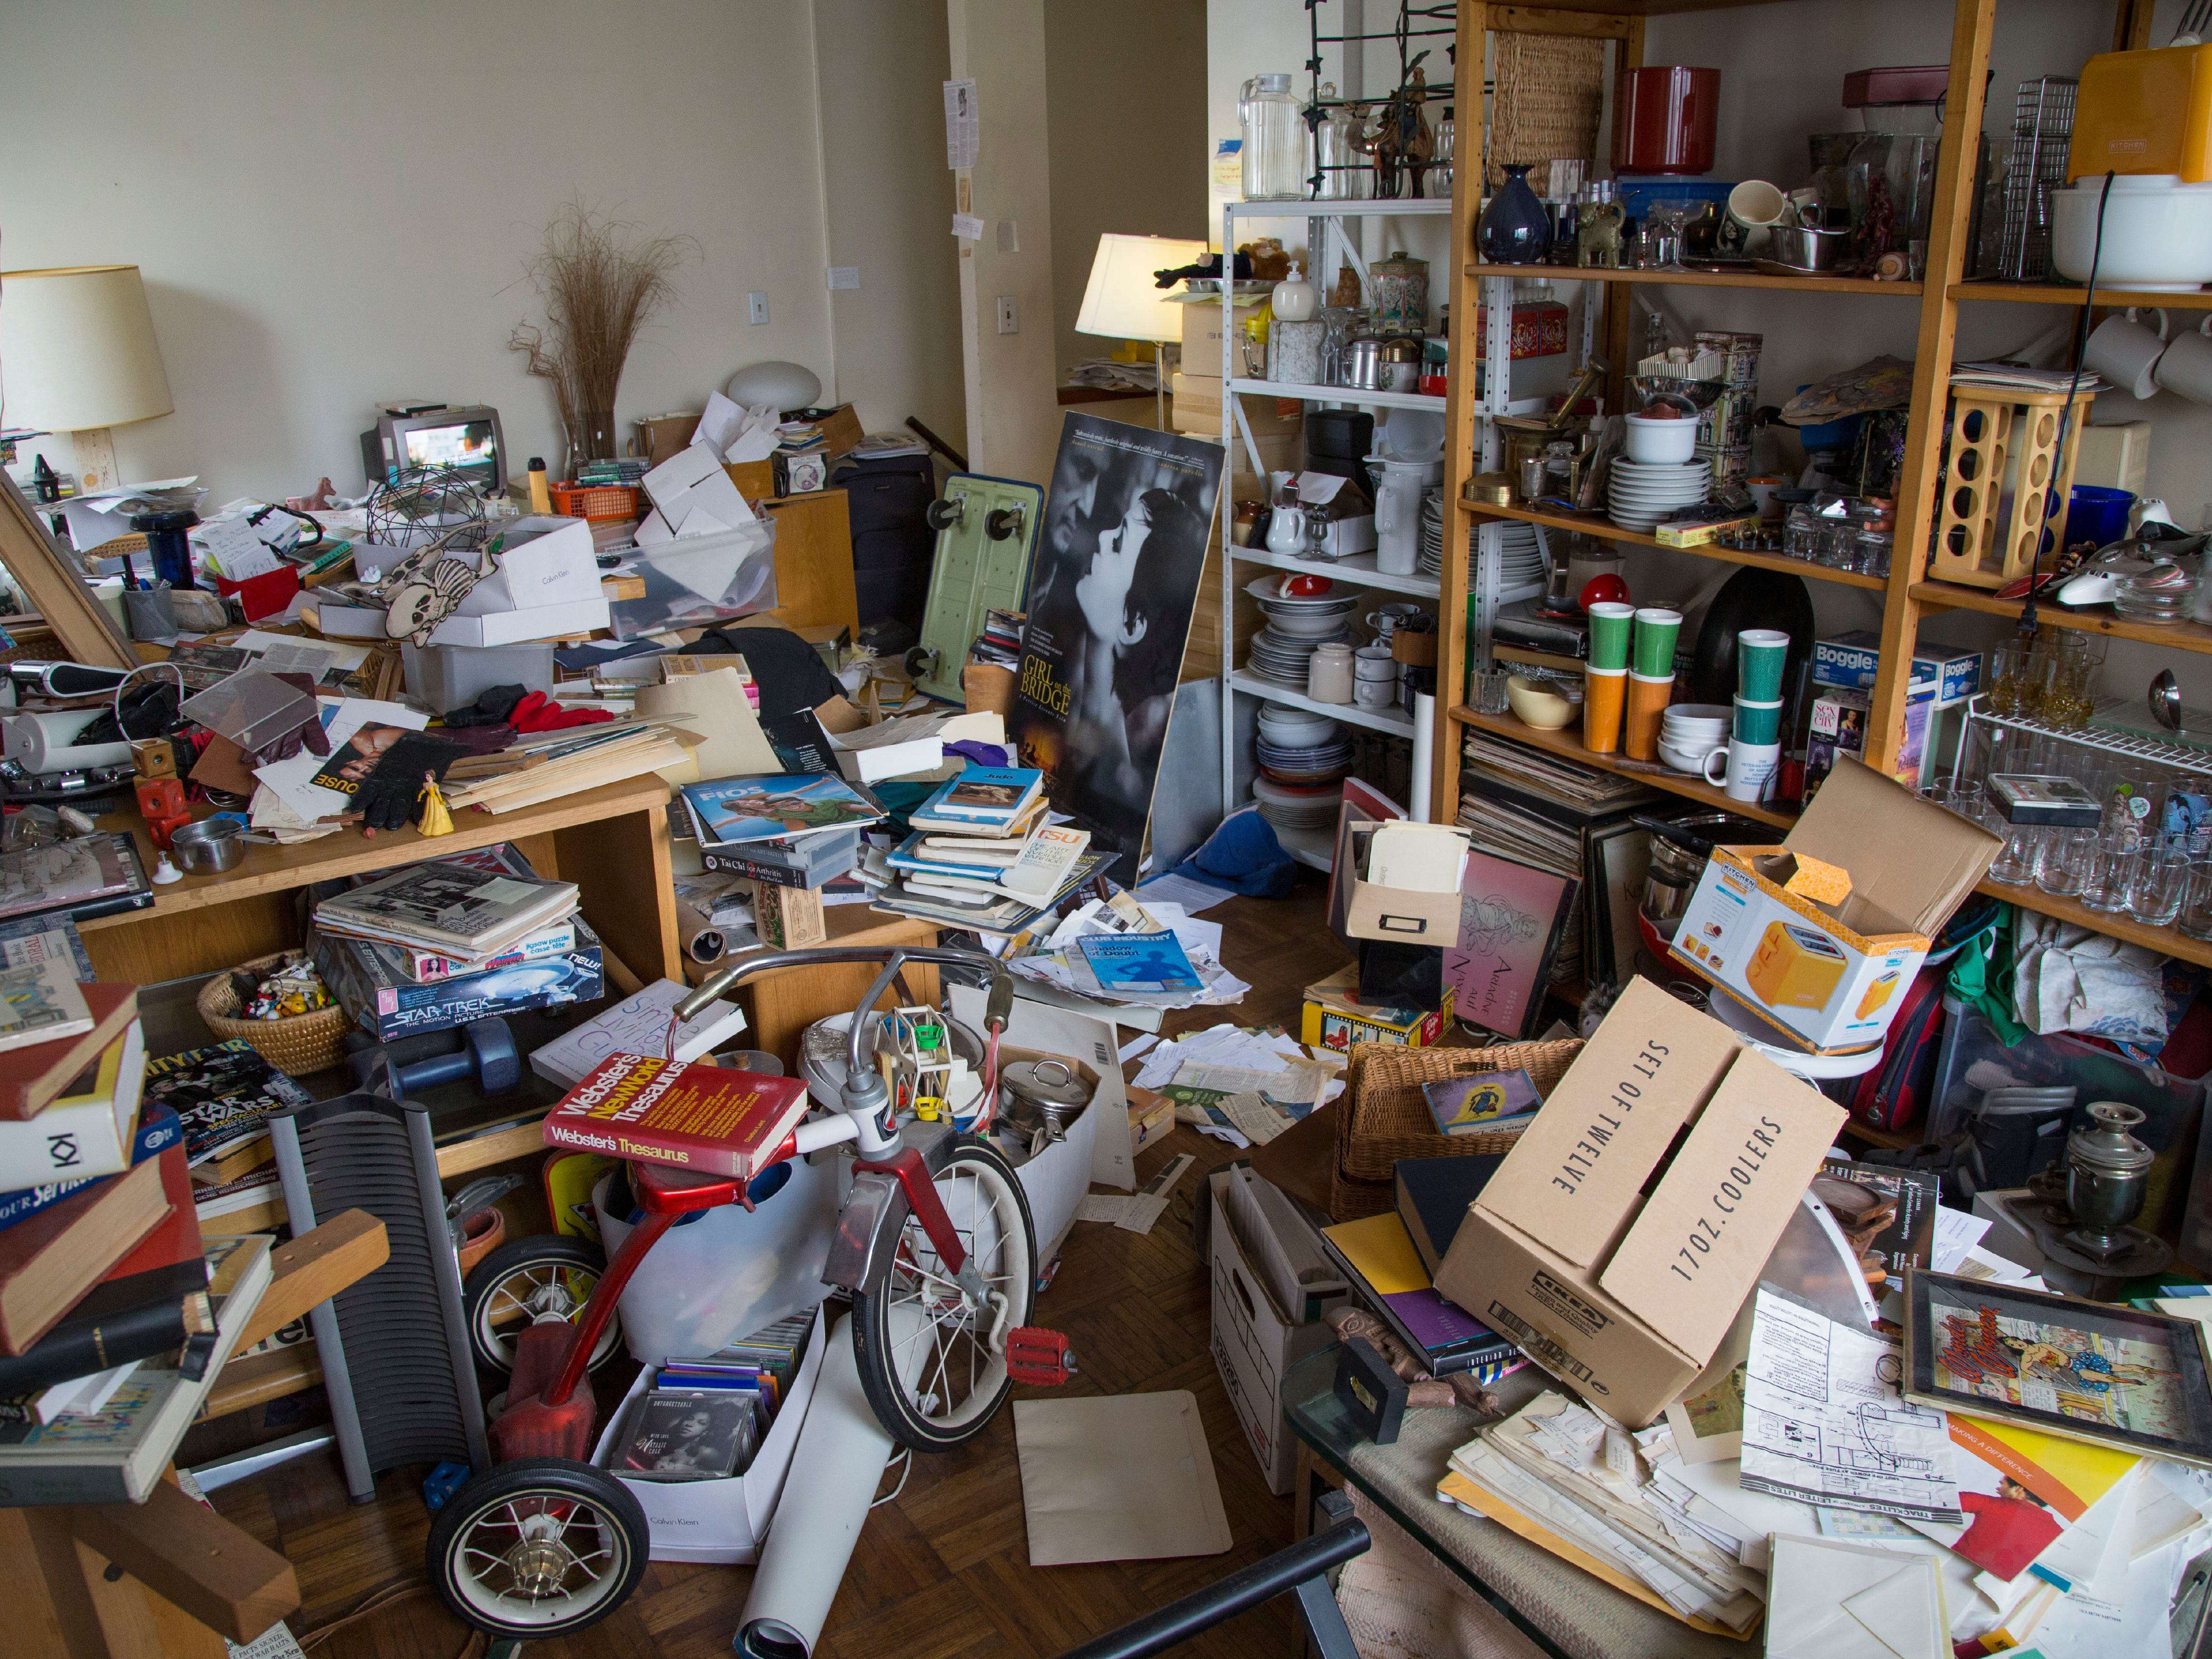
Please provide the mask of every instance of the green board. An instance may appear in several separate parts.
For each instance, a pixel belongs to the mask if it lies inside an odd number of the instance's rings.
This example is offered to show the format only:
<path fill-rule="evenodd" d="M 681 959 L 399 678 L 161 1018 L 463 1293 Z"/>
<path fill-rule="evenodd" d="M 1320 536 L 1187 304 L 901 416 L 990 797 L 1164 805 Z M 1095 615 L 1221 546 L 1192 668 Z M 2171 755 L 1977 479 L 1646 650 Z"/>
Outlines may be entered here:
<path fill-rule="evenodd" d="M 925 694 L 965 706 L 960 673 L 988 610 L 1018 611 L 1023 600 L 1042 503 L 1043 490 L 1037 485 L 980 475 L 955 474 L 949 477 L 934 522 L 941 523 L 918 650 L 914 653 L 915 684 Z"/>

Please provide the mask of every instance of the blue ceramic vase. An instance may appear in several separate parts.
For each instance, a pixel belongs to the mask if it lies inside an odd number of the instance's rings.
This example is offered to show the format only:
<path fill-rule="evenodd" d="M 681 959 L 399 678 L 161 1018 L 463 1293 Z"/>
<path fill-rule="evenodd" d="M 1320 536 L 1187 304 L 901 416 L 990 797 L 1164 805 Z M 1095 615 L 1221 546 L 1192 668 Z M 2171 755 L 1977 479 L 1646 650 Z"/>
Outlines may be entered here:
<path fill-rule="evenodd" d="M 1508 179 L 1483 213 L 1478 228 L 1478 246 L 1481 258 L 1488 263 L 1522 264 L 1541 263 L 1551 244 L 1550 222 L 1543 204 L 1527 181 L 1528 164 L 1508 164 L 1504 168 Z"/>

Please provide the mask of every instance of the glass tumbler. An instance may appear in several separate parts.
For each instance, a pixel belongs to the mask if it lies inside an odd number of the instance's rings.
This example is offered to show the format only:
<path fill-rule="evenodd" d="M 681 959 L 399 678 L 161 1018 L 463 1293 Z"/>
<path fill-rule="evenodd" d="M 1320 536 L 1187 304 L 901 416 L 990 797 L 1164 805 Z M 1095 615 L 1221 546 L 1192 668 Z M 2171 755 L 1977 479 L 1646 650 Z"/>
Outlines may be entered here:
<path fill-rule="evenodd" d="M 2025 884 L 2034 878 L 2038 854 L 2044 833 L 2042 825 L 2007 824 L 2004 829 L 2005 844 L 1988 872 L 1993 880 L 2009 884 Z"/>
<path fill-rule="evenodd" d="M 2133 919 L 2147 926 L 2164 927 L 2175 924 L 2187 896 L 2191 862 L 2185 849 L 2169 847 L 2154 847 L 2134 854 L 2127 896 L 2126 911 Z"/>
<path fill-rule="evenodd" d="M 2198 940 L 2212 939 L 2212 859 L 2199 859 L 2191 863 L 2186 892 L 2177 925 L 2181 933 Z"/>
<path fill-rule="evenodd" d="M 2078 896 L 2099 855 L 2100 835 L 2094 829 L 2077 828 L 2057 830 L 2043 840 L 2038 848 L 2034 878 L 2038 889 L 2054 896 L 2070 897 Z"/>
<path fill-rule="evenodd" d="M 2141 855 L 2131 837 L 2121 833 L 2100 836 L 2095 844 L 2085 870 L 2078 898 L 2084 908 L 2098 914 L 2120 914 L 2127 909 L 2136 866 Z"/>

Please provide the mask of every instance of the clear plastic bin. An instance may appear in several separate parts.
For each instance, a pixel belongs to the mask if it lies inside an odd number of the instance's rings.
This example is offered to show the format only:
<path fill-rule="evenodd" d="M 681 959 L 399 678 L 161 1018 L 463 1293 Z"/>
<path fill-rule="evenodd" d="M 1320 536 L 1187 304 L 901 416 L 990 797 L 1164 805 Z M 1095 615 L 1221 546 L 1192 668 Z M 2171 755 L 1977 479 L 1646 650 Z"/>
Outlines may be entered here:
<path fill-rule="evenodd" d="M 642 598 L 613 601 L 610 607 L 610 629 L 617 640 L 627 641 L 644 635 L 731 619 L 775 607 L 777 603 L 774 547 L 776 526 L 773 514 L 758 522 L 725 532 L 641 546 L 626 557 L 616 574 L 643 577 L 647 590 Z"/>
<path fill-rule="evenodd" d="M 180 711 L 185 719 L 207 727 L 234 742 L 250 756 L 319 715 L 317 698 L 267 672 L 244 669 L 182 702 Z"/>

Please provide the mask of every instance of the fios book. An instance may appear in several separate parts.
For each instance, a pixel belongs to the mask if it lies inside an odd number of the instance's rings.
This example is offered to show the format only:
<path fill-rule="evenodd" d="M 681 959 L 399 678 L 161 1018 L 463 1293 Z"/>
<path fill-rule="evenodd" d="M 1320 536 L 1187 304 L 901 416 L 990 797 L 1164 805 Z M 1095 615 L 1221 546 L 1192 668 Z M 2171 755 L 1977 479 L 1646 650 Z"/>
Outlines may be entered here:
<path fill-rule="evenodd" d="M 548 1114 L 542 1127 L 545 1144 L 626 1158 L 674 1164 L 703 1174 L 749 1178 L 761 1169 L 803 1115 L 808 1103 L 805 1085 L 799 1079 L 634 1054 L 613 1054 L 599 1065 Z"/>

